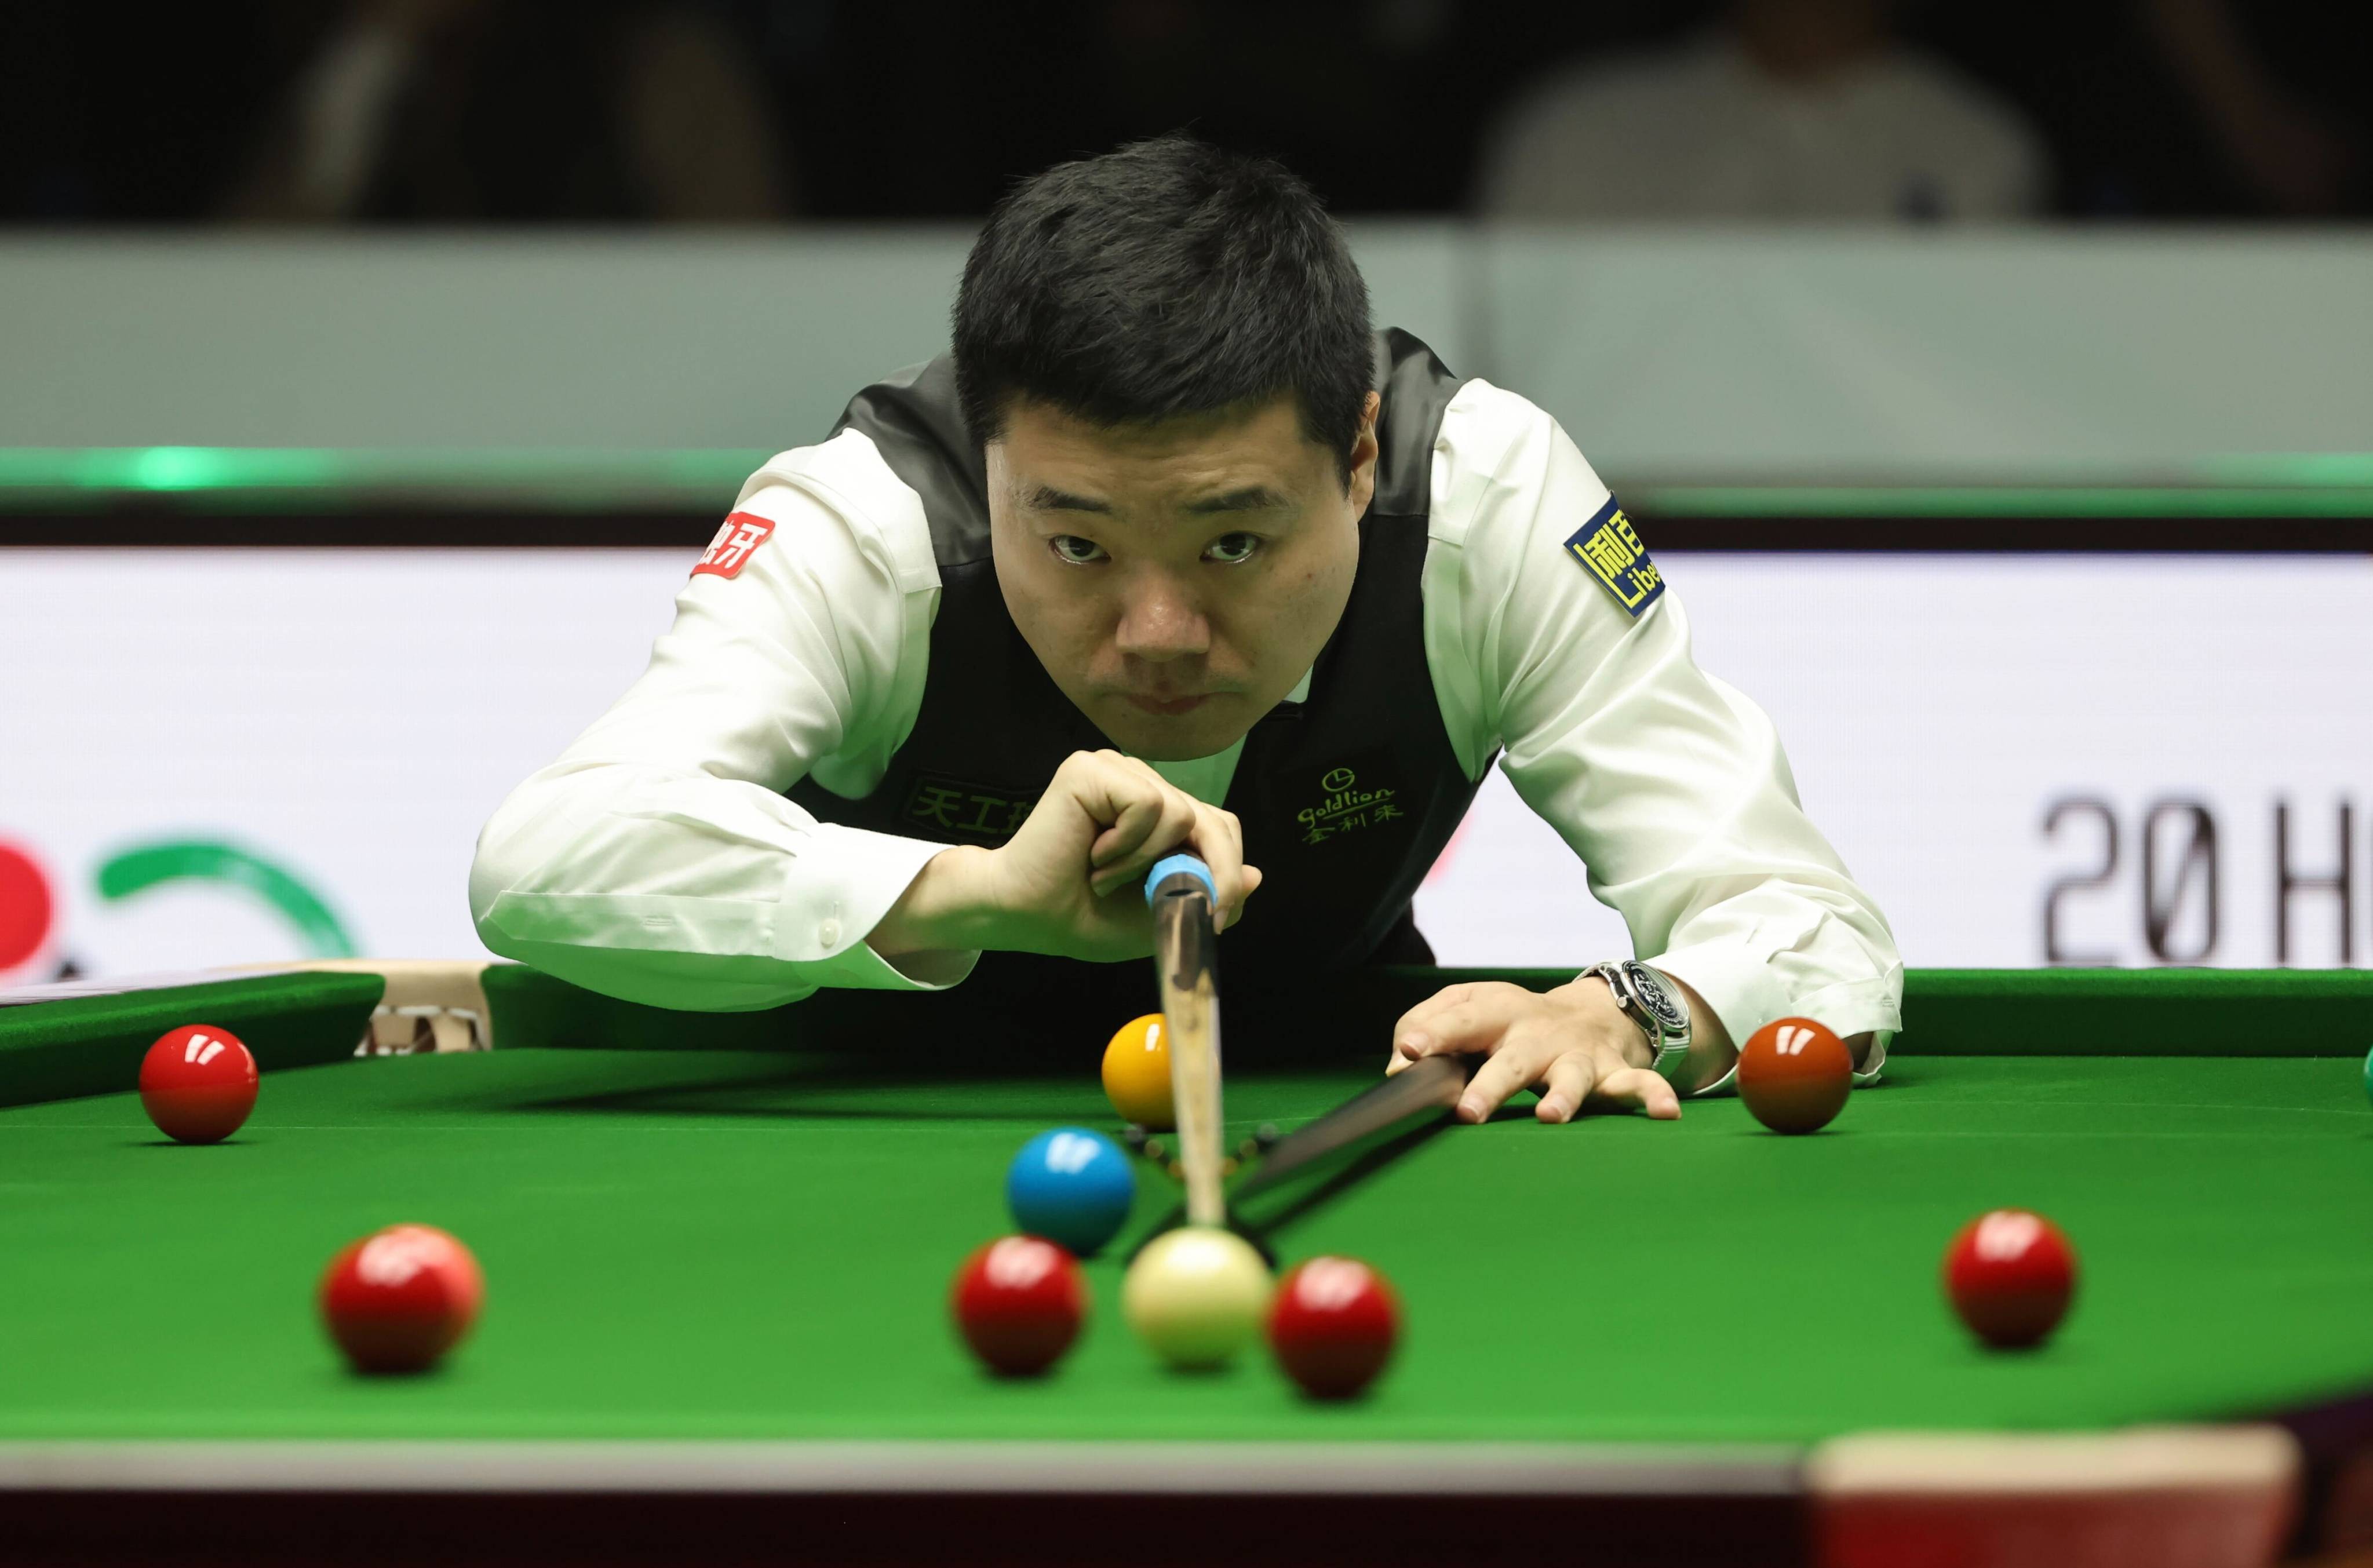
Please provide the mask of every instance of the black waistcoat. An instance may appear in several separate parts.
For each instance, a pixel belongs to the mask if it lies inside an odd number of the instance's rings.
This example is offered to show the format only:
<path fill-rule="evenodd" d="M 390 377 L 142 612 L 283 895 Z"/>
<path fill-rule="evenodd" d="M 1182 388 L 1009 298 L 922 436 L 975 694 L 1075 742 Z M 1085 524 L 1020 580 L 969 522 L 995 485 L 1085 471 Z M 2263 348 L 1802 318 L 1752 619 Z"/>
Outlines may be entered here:
<path fill-rule="evenodd" d="M 1316 661 L 1306 702 L 1281 704 L 1249 731 L 1224 804 L 1242 820 L 1246 858 L 1266 878 L 1223 943 L 1228 976 L 1254 982 L 1379 962 L 1426 962 L 1431 956 L 1409 918 L 1410 898 L 1460 822 L 1475 792 L 1450 745 L 1425 659 L 1420 591 L 1435 439 L 1446 404 L 1461 383 L 1413 336 L 1389 330 L 1377 335 L 1381 449 L 1374 499 L 1361 524 L 1361 557 L 1344 616 Z M 867 388 L 852 401 L 839 426 L 867 434 L 894 474 L 922 497 L 942 585 L 918 717 L 878 787 L 862 800 L 840 797 L 804 778 L 790 797 L 823 821 L 909 837 L 995 846 L 1011 834 L 1067 755 L 1111 744 L 1059 690 L 1011 621 L 992 562 L 982 454 L 963 431 L 951 360 L 944 357 Z M 1045 961 L 990 953 L 975 979 L 1012 968 L 1023 989 L 1056 982 Z"/>

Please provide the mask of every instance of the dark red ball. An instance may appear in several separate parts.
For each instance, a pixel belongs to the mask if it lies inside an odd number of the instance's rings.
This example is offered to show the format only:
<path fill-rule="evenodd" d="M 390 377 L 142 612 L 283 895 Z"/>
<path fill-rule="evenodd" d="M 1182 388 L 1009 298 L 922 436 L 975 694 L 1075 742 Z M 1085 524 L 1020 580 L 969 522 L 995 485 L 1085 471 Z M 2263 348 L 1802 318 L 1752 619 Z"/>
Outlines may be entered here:
<path fill-rule="evenodd" d="M 994 1371 L 1006 1375 L 1033 1375 L 1051 1366 L 1073 1343 L 1085 1318 L 1087 1296 L 1081 1273 L 1072 1255 L 1057 1244 L 1034 1236 L 1011 1235 L 988 1243 L 973 1252 L 954 1276 L 950 1305 L 959 1332 L 971 1350 Z"/>
<path fill-rule="evenodd" d="M 256 1065 L 246 1046 L 229 1032 L 210 1024 L 192 1024 L 174 1029 L 155 1041 L 144 1059 L 137 1083 L 145 1111 L 158 1129 L 178 1141 L 212 1144 L 228 1137 L 245 1122 L 256 1101 L 260 1081 Z"/>
<path fill-rule="evenodd" d="M 448 1233 L 427 1225 L 399 1223 L 345 1246 L 333 1259 L 320 1281 L 319 1304 L 328 1331 L 357 1370 L 368 1373 L 410 1373 L 427 1370 L 460 1341 L 474 1323 L 484 1302 L 484 1276 L 469 1249 Z"/>
<path fill-rule="evenodd" d="M 1348 1398 L 1364 1389 L 1388 1363 L 1397 1340 L 1400 1313 L 1396 1294 L 1383 1276 L 1362 1261 L 1340 1257 L 1317 1257 L 1294 1267 L 1280 1283 L 1273 1297 L 1267 1326 L 1269 1343 L 1282 1369 L 1309 1395 L 1321 1398 Z"/>
<path fill-rule="evenodd" d="M 1853 1085 L 1852 1055 L 1839 1036 L 1824 1024 L 1807 1018 L 1787 1016 L 1757 1029 L 1739 1054 L 1736 1082 L 1737 1093 L 1756 1119 L 1774 1131 L 1792 1134 L 1812 1132 L 1828 1124 L 1845 1105 Z"/>
<path fill-rule="evenodd" d="M 1955 1309 L 1968 1328 L 1989 1345 L 2004 1350 L 2040 1344 L 2062 1321 L 2072 1301 L 2077 1278 L 2075 1252 L 2064 1234 L 2047 1218 L 2021 1210 L 1997 1210 L 1979 1216 L 1958 1233 L 1944 1258 L 1944 1287 Z"/>

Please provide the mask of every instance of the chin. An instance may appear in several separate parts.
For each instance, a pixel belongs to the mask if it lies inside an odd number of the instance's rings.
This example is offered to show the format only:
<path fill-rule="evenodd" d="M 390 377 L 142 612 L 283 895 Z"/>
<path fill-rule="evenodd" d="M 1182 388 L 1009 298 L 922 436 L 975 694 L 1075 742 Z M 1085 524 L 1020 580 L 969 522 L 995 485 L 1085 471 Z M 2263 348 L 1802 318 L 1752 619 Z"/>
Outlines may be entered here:
<path fill-rule="evenodd" d="M 1148 761 L 1183 761 L 1210 756 L 1227 748 L 1245 734 L 1250 726 L 1238 720 L 1235 703 L 1219 697 L 1195 712 L 1172 718 L 1148 714 L 1121 700 L 1115 703 L 1101 729 L 1124 752 Z"/>

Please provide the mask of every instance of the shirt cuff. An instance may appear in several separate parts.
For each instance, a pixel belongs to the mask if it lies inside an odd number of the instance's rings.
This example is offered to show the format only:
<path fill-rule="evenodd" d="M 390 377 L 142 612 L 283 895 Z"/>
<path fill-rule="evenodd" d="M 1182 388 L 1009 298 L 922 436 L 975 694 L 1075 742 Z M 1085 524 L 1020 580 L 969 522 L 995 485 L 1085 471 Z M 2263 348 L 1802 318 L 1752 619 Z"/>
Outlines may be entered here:
<path fill-rule="evenodd" d="M 973 951 L 907 954 L 894 964 L 875 954 L 864 939 L 943 845 L 826 825 L 803 836 L 797 850 L 782 852 L 782 876 L 772 896 L 727 897 L 661 894 L 499 893 L 478 921 L 479 936 L 491 950 L 602 994 L 656 1006 L 697 1011 L 745 1011 L 784 1005 L 825 988 L 921 991 L 945 989 L 967 977 L 979 956 Z"/>
<path fill-rule="evenodd" d="M 1828 985 L 1800 997 L 1792 995 L 1783 975 L 1761 955 L 1735 942 L 1707 942 L 1677 949 L 1642 962 L 1689 984 L 1714 1013 L 1734 1043 L 1741 1047 L 1762 1024 L 1781 1017 L 1802 1016 L 1818 1019 L 1843 1038 L 1869 1031 L 1876 1035 L 1863 1068 L 1853 1074 L 1857 1086 L 1876 1082 L 1882 1073 L 1888 1046 L 1900 1024 L 1900 972 Z M 1700 1090 L 1692 1097 L 1714 1094 L 1733 1086 L 1736 1066 L 1719 1081 Z"/>
<path fill-rule="evenodd" d="M 1733 1041 L 1741 1044 L 1766 1021 L 1789 1014 L 1793 1010 L 1781 978 L 1760 954 L 1734 941 L 1686 946 L 1641 961 L 1688 984 L 1715 1014 Z"/>
<path fill-rule="evenodd" d="M 821 823 L 811 834 L 798 859 L 801 887 L 797 913 L 788 910 L 774 932 L 776 957 L 802 966 L 802 978 L 833 989 L 936 990 L 951 988 L 970 975 L 980 955 L 977 950 L 910 953 L 893 962 L 874 952 L 866 939 L 929 862 L 950 845 Z"/>

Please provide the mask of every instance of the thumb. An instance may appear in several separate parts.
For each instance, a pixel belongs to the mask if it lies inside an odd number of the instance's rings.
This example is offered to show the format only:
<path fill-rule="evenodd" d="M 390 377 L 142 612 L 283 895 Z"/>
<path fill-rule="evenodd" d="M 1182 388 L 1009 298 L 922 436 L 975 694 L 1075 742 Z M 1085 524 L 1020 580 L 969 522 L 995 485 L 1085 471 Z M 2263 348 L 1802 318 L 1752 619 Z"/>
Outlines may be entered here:
<path fill-rule="evenodd" d="M 1232 929 L 1241 919 L 1245 905 L 1254 892 L 1261 885 L 1262 874 L 1257 868 L 1247 864 L 1240 868 L 1238 895 L 1233 905 L 1223 910 L 1218 912 L 1218 929 L 1222 930 Z"/>

